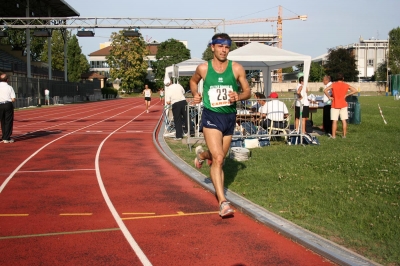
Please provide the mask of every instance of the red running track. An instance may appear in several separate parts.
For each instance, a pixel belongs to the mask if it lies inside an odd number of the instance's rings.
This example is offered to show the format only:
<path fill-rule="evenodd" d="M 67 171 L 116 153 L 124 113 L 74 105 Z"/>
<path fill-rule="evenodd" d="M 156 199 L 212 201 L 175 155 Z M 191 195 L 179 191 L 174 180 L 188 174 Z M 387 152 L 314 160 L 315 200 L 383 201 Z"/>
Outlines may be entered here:
<path fill-rule="evenodd" d="M 218 214 L 218 206 L 214 196 L 200 187 L 172 165 L 159 154 L 152 141 L 152 135 L 163 109 L 159 101 L 153 99 L 150 113 L 146 113 L 142 99 L 135 98 L 17 111 L 15 115 L 14 136 L 16 142 L 12 144 L 0 143 L 0 265 L 314 265 L 333 265 L 329 261 L 284 237 L 239 212 L 229 219 L 221 219 Z"/>

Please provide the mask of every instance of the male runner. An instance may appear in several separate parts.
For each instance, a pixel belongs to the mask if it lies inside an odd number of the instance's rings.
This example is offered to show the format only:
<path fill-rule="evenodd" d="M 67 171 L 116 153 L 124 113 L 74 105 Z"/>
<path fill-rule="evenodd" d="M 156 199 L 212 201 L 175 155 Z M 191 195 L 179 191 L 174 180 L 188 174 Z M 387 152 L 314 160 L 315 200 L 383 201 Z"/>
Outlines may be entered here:
<path fill-rule="evenodd" d="M 231 61 L 227 59 L 231 44 L 231 38 L 226 33 L 219 33 L 212 37 L 211 49 L 213 53 L 213 59 L 198 66 L 190 81 L 190 86 L 192 94 L 194 98 L 194 104 L 198 104 L 203 100 L 204 107 L 201 121 L 200 130 L 203 132 L 206 143 L 209 150 L 205 151 L 201 146 L 196 147 L 195 167 L 200 168 L 205 159 L 211 167 L 210 174 L 220 206 L 220 217 L 230 216 L 234 212 L 224 194 L 224 173 L 222 167 L 227 153 L 229 149 L 236 122 L 236 102 L 249 99 L 251 97 L 251 93 L 244 69 L 240 64 Z M 202 78 L 204 80 L 203 91 L 202 95 L 198 93 L 198 84 Z M 237 80 L 240 84 L 242 92 L 239 95 Z"/>

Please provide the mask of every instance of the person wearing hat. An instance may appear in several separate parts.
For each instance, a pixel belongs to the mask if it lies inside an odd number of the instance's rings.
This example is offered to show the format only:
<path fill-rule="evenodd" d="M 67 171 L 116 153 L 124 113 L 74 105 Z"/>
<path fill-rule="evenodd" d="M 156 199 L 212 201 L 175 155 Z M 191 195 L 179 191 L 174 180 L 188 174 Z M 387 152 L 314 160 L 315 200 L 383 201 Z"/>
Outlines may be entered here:
<path fill-rule="evenodd" d="M 269 95 L 270 101 L 266 101 L 265 97 L 262 93 L 260 100 L 261 107 L 259 108 L 259 112 L 261 116 L 265 115 L 265 118 L 262 123 L 262 128 L 267 129 L 271 126 L 273 121 L 273 127 L 278 128 L 286 128 L 286 118 L 289 114 L 288 109 L 284 102 L 278 100 L 278 94 L 275 92 L 273 92 Z"/>

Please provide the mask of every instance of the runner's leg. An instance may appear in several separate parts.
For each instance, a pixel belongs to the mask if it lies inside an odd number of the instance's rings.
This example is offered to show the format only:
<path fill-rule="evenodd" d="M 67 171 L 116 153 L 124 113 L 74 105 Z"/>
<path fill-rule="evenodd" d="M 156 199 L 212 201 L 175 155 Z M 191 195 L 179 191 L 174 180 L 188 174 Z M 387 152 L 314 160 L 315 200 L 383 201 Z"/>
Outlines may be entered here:
<path fill-rule="evenodd" d="M 203 128 L 204 137 L 208 148 L 210 153 L 205 152 L 201 154 L 201 158 L 206 157 L 203 159 L 211 159 L 213 162 L 210 169 L 210 176 L 212 180 L 215 189 L 219 204 L 226 200 L 224 193 L 224 178 L 223 169 L 222 169 L 226 153 L 229 148 L 227 150 L 226 146 L 231 143 L 229 140 L 233 137 L 229 136 L 223 137 L 221 132 L 219 130 L 207 128 Z M 212 158 L 207 158 L 209 154 Z"/>

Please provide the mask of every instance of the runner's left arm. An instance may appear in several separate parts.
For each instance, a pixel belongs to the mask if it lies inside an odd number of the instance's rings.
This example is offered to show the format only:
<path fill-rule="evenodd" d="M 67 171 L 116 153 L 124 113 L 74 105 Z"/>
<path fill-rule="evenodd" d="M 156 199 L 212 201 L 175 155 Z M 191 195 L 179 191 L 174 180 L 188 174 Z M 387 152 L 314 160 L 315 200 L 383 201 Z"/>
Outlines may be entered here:
<path fill-rule="evenodd" d="M 239 95 L 237 92 L 231 92 L 229 95 L 231 102 L 246 100 L 250 98 L 251 96 L 251 90 L 246 78 L 245 70 L 244 70 L 243 66 L 237 63 L 233 62 L 233 66 L 232 64 L 234 75 L 235 73 L 236 78 L 240 85 L 242 89 L 242 91 Z"/>

